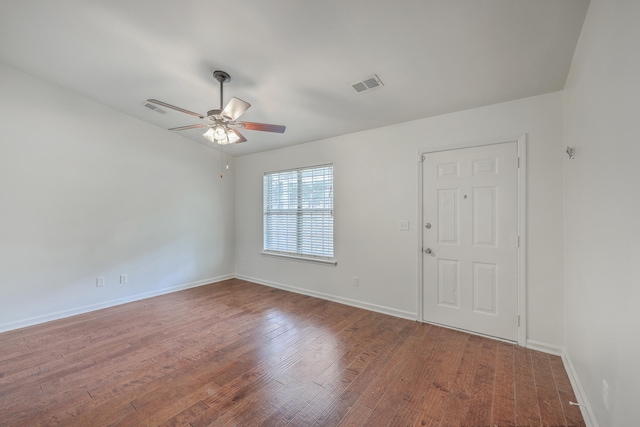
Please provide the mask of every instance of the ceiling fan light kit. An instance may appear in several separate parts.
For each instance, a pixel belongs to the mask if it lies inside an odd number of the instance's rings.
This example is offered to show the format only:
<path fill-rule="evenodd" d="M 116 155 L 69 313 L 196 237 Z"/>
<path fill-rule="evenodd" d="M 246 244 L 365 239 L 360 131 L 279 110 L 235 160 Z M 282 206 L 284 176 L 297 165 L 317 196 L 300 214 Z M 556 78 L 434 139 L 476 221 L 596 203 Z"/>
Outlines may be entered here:
<path fill-rule="evenodd" d="M 203 135 L 205 138 L 213 143 L 217 143 L 221 145 L 226 145 L 230 144 L 237 143 L 240 139 L 233 130 L 224 128 L 224 126 L 220 125 L 213 128 L 209 128 Z"/>
<path fill-rule="evenodd" d="M 155 99 L 147 99 L 148 102 L 168 108 L 209 121 L 210 122 L 171 128 L 169 130 L 179 131 L 198 128 L 207 127 L 208 129 L 203 135 L 207 140 L 220 145 L 225 145 L 245 142 L 247 140 L 236 128 L 279 133 L 284 133 L 286 126 L 251 122 L 241 122 L 236 120 L 252 105 L 234 96 L 223 109 L 223 84 L 230 81 L 230 75 L 223 71 L 217 70 L 212 73 L 214 77 L 220 84 L 220 108 L 209 110 L 205 116 Z"/>

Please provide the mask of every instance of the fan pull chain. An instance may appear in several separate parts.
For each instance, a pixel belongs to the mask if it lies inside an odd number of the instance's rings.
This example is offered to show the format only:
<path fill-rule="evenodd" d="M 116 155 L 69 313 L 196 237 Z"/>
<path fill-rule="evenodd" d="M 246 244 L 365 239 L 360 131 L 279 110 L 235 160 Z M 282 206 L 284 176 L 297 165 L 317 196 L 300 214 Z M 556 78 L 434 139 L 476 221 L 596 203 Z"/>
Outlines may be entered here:
<path fill-rule="evenodd" d="M 223 176 L 223 162 L 224 164 L 223 157 L 223 153 L 221 149 L 220 154 L 220 177 L 222 180 Z"/>
<path fill-rule="evenodd" d="M 228 155 L 224 153 L 221 148 L 220 155 L 220 178 L 223 178 L 224 173 L 222 172 L 225 170 L 229 170 L 228 157 Z"/>

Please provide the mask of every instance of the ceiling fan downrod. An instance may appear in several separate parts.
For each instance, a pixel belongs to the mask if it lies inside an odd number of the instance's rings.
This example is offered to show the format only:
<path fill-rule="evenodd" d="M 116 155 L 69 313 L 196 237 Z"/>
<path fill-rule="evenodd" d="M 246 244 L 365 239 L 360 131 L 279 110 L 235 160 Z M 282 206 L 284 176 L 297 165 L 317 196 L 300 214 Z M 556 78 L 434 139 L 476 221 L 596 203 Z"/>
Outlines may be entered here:
<path fill-rule="evenodd" d="M 219 70 L 217 70 L 213 72 L 214 79 L 215 78 L 220 84 L 220 110 L 224 109 L 223 108 L 223 84 L 230 81 L 230 76 L 227 72 Z"/>

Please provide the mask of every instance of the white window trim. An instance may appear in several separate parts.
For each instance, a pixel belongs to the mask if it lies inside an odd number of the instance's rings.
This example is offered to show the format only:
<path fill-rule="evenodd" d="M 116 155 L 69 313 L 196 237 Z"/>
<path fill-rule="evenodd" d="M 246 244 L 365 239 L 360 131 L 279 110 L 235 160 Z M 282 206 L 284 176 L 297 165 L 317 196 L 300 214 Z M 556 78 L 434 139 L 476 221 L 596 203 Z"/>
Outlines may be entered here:
<path fill-rule="evenodd" d="M 329 257 L 309 255 L 303 255 L 286 252 L 279 252 L 281 251 L 262 249 L 261 254 L 265 256 L 286 259 L 297 261 L 333 266 L 337 266 L 337 261 L 333 255 L 333 257 Z M 304 170 L 331 166 L 333 168 L 332 162 L 327 164 L 315 165 L 296 168 L 286 169 L 275 171 L 265 172 L 263 176 L 270 174 Z M 334 226 L 332 239 L 335 244 L 335 223 Z M 333 212 L 335 212 L 335 201 L 334 199 Z M 263 188 L 263 201 L 264 199 L 264 186 Z M 264 221 L 263 223 L 263 236 L 264 234 Z M 335 256 L 335 247 L 334 249 L 334 254 Z"/>
<path fill-rule="evenodd" d="M 305 262 L 315 263 L 328 265 L 333 266 L 337 266 L 337 260 L 334 258 L 320 258 L 304 256 L 294 255 L 287 253 L 281 253 L 274 251 L 264 251 L 264 249 L 261 253 L 262 255 L 281 258 L 288 259 Z"/>

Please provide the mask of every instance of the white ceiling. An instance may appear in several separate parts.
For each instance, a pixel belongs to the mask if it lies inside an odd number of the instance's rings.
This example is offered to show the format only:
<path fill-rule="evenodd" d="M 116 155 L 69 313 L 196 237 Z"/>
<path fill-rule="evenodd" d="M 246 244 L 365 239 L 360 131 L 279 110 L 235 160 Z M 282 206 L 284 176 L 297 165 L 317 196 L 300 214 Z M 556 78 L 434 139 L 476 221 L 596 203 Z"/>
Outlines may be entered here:
<path fill-rule="evenodd" d="M 145 100 L 152 97 L 201 114 L 219 106 L 219 88 L 211 73 L 219 68 L 231 74 L 231 82 L 225 85 L 225 104 L 232 95 L 253 104 L 241 120 L 287 125 L 284 135 L 244 130 L 248 142 L 230 147 L 230 154 L 242 155 L 563 89 L 589 0 L 230 0 L 0 0 L 0 62 L 162 128 L 198 123 L 199 119 L 171 110 L 163 116 L 143 106 Z M 381 89 L 357 94 L 348 84 L 376 73 L 384 83 Z M 200 129 L 179 132 L 182 137 L 207 145 Z"/>

